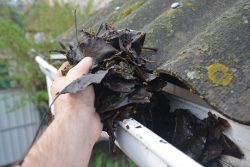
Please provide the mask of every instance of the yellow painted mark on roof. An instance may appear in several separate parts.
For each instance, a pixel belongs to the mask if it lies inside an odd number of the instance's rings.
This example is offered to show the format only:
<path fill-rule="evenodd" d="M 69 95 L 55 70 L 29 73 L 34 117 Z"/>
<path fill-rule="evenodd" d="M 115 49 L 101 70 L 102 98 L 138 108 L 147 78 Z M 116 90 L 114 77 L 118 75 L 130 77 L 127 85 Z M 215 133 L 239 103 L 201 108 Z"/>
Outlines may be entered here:
<path fill-rule="evenodd" d="M 208 77 L 214 84 L 218 85 L 227 86 L 232 82 L 233 78 L 233 76 L 230 70 L 226 65 L 218 63 L 214 63 L 216 64 L 212 64 L 208 66 Z"/>

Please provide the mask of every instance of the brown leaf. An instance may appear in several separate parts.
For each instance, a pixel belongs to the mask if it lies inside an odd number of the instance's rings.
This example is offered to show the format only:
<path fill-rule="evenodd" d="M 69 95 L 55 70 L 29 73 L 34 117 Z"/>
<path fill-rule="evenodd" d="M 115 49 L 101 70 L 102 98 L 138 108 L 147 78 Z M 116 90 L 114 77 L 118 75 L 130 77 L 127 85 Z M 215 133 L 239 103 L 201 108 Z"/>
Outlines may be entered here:
<path fill-rule="evenodd" d="M 102 84 L 113 91 L 118 92 L 128 93 L 131 92 L 135 89 L 135 81 L 133 80 L 126 80 L 122 78 L 114 77 L 110 78 L 109 77 L 109 82 L 105 82 Z"/>
<path fill-rule="evenodd" d="M 93 83 L 97 84 L 101 83 L 101 82 L 108 73 L 108 70 L 104 71 L 101 70 L 94 74 L 88 74 L 84 75 L 81 77 L 77 79 L 72 82 L 62 90 L 59 94 L 73 93 L 77 93 L 86 89 L 86 87 Z"/>

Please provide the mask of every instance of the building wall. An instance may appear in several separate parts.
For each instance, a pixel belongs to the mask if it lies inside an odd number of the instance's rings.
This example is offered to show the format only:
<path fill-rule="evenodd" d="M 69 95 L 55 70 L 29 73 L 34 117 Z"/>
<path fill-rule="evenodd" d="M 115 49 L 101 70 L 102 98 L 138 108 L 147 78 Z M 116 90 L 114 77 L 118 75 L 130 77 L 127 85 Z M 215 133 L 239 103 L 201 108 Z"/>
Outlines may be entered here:
<path fill-rule="evenodd" d="M 14 89 L 10 89 L 8 90 L 0 90 L 0 166 L 5 164 L 10 163 L 20 158 L 32 142 L 34 136 L 40 122 L 40 114 L 32 103 L 28 101 L 28 97 L 22 91 Z"/>

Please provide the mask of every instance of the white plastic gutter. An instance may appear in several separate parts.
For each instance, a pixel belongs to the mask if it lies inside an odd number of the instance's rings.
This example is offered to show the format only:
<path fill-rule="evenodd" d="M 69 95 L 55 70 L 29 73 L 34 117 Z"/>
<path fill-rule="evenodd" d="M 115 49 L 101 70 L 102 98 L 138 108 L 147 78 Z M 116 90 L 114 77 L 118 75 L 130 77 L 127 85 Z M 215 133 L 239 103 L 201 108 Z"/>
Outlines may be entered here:
<path fill-rule="evenodd" d="M 49 64 L 49 63 L 39 56 L 36 56 L 35 61 L 36 59 L 36 61 L 39 65 L 41 71 L 45 74 L 46 78 L 46 82 L 47 88 L 49 99 L 49 104 L 51 104 L 53 99 L 52 98 L 51 94 L 50 93 L 51 87 L 55 73 L 57 72 L 57 69 L 53 66 Z M 51 111 L 54 116 L 54 106 L 51 106 Z"/>
<path fill-rule="evenodd" d="M 116 136 L 117 144 L 125 154 L 131 158 L 138 166 L 147 167 L 161 167 L 165 166 L 178 167 L 201 167 L 201 165 L 177 149 L 169 143 L 145 127 L 135 120 L 133 119 L 126 119 L 119 123 L 116 129 Z"/>
<path fill-rule="evenodd" d="M 164 167 L 168 166 L 175 167 L 201 167 L 201 165 L 180 151 L 160 137 L 145 127 L 134 119 L 126 119 L 118 123 L 115 134 L 116 136 L 116 145 L 131 159 L 139 166 L 144 167 Z M 36 60 L 39 65 L 42 72 L 46 75 L 46 79 L 49 97 L 51 103 L 50 88 L 52 83 L 53 77 L 56 72 L 56 68 L 52 66 L 39 56 L 37 56 Z"/>

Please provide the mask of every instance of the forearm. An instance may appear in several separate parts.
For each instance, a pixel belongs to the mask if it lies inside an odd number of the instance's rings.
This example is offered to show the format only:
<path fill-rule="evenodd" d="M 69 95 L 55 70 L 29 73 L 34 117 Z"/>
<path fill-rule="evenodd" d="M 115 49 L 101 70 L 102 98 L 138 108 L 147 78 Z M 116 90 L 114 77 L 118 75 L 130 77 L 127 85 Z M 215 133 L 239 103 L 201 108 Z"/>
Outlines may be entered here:
<path fill-rule="evenodd" d="M 62 95 L 54 102 L 56 115 L 54 120 L 37 142 L 31 149 L 21 165 L 24 167 L 83 167 L 88 165 L 93 146 L 100 136 L 103 126 L 98 115 L 94 109 L 94 90 L 92 86 L 88 86 L 85 90 L 74 94 L 66 94 Z M 71 82 L 85 74 L 87 74 L 92 65 L 92 60 L 90 57 L 86 57 L 69 71 L 66 76 L 62 76 L 61 70 L 65 68 L 68 63 L 66 62 L 62 65 L 56 74 L 51 89 L 52 97 L 55 98 L 58 92 L 64 89 Z"/>
<path fill-rule="evenodd" d="M 55 119 L 47 129 L 35 145 L 31 150 L 26 157 L 22 166 L 26 167 L 27 166 L 48 166 L 69 166 L 80 167 L 87 166 L 91 153 L 94 144 L 96 140 L 92 132 L 93 131 L 92 126 L 95 126 L 94 121 L 89 119 L 91 118 L 95 119 L 95 111 L 83 111 L 85 110 L 77 112 L 65 111 L 57 115 Z M 94 115 L 86 118 L 86 112 Z M 94 110 L 89 108 L 86 110 Z"/>

